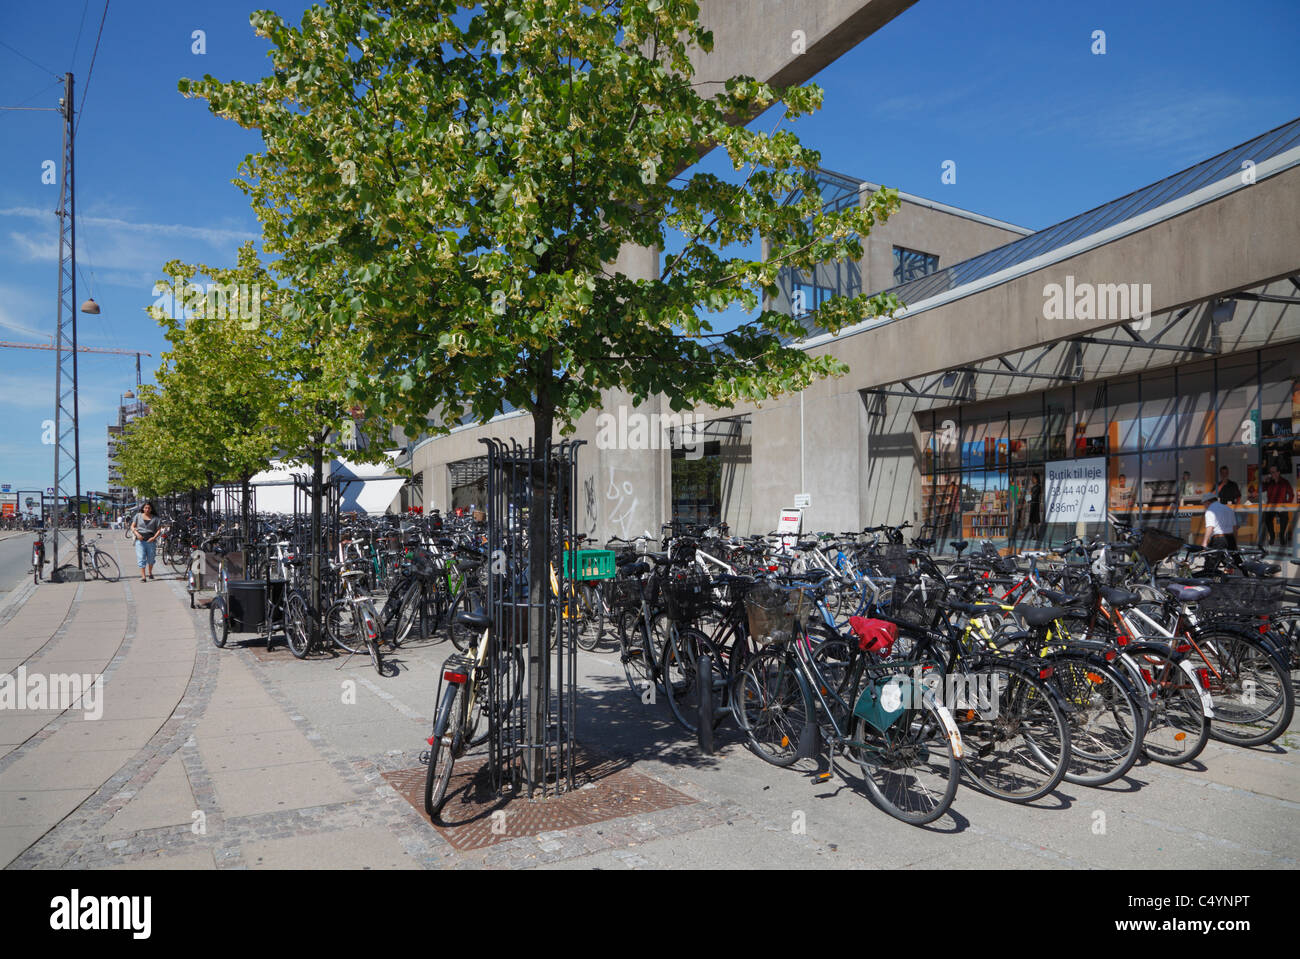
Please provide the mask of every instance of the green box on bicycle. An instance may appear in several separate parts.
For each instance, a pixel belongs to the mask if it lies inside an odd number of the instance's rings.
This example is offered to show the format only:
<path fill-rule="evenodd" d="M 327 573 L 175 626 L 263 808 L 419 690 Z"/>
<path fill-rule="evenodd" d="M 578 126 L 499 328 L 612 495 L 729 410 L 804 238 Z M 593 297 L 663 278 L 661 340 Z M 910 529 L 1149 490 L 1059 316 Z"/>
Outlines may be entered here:
<path fill-rule="evenodd" d="M 563 561 L 565 578 L 577 580 L 590 580 L 613 579 L 616 574 L 615 552 L 610 550 L 576 550 L 577 562 L 577 571 L 573 569 L 572 553 L 566 549 Z"/>

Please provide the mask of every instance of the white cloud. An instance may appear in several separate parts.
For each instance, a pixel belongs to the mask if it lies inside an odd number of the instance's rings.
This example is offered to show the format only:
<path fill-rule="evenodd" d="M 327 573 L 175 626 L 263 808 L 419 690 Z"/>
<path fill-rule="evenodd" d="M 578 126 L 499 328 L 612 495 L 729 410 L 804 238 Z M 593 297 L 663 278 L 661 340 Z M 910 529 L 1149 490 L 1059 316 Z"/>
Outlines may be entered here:
<path fill-rule="evenodd" d="M 238 230 L 177 224 L 139 223 L 112 217 L 78 215 L 79 225 L 104 227 L 108 229 L 143 233 L 151 235 L 201 240 L 215 246 L 228 244 L 232 241 L 239 243 L 260 240 L 259 234 Z M 46 219 L 52 218 L 50 212 L 39 208 L 25 207 L 0 208 L 0 216 L 9 216 Z"/>

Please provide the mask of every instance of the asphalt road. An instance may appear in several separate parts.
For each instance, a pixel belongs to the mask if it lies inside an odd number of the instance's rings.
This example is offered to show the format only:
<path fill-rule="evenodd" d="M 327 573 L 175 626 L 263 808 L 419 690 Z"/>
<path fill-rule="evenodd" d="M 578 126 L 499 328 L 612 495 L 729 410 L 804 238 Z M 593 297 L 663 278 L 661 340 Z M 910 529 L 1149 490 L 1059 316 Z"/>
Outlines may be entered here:
<path fill-rule="evenodd" d="M 31 577 L 31 561 L 30 554 L 32 539 L 31 534 L 25 533 L 0 533 L 0 602 L 7 598 L 12 590 Z"/>

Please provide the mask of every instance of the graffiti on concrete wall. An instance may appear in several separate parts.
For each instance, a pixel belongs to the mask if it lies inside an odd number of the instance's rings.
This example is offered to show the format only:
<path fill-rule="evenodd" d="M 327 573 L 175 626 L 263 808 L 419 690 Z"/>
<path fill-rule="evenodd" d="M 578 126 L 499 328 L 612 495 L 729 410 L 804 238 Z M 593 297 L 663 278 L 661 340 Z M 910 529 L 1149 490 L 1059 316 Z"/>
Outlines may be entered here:
<path fill-rule="evenodd" d="M 605 493 L 605 498 L 614 504 L 609 516 L 611 527 L 616 528 L 620 537 L 626 539 L 631 539 L 634 535 L 632 527 L 633 519 L 639 500 L 636 496 L 633 484 L 629 479 L 620 483 L 616 481 L 616 468 L 609 466 L 609 484 Z"/>

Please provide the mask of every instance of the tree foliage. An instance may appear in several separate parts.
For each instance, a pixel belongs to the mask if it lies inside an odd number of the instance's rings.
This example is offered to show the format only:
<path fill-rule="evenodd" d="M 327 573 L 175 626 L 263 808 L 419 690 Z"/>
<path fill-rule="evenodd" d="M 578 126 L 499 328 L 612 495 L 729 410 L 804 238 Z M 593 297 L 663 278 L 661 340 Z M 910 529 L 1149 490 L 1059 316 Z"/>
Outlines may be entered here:
<path fill-rule="evenodd" d="M 119 461 L 125 482 L 151 495 L 203 488 L 215 482 L 242 480 L 268 467 L 273 459 L 302 462 L 318 449 L 327 457 L 342 450 L 351 421 L 343 397 L 346 391 L 339 356 L 347 350 L 326 340 L 321 329 L 300 314 L 286 317 L 282 308 L 287 299 L 249 242 L 240 248 L 234 268 L 171 262 L 166 265 L 167 279 L 154 288 L 172 308 L 156 305 L 149 310 L 173 348 L 163 355 L 155 385 L 140 390 L 150 414 L 133 423 L 119 449 Z M 378 452 L 349 454 L 351 458 L 374 459 Z M 203 275 L 214 281 L 205 288 L 192 280 Z"/>
<path fill-rule="evenodd" d="M 468 7 L 448 0 L 339 0 L 307 10 L 297 28 L 268 10 L 252 14 L 251 23 L 271 44 L 272 73 L 256 83 L 181 80 L 181 92 L 204 98 L 213 112 L 262 133 L 265 150 L 246 158 L 237 181 L 249 197 L 290 294 L 282 314 L 314 325 L 324 342 L 349 345 L 348 399 L 395 415 L 410 433 L 422 431 L 432 410 L 446 427 L 467 413 L 483 421 L 509 405 L 531 411 L 539 439 L 599 404 L 603 389 L 624 388 L 638 401 L 663 393 L 675 408 L 762 399 L 846 370 L 840 362 L 781 344 L 804 331 L 789 315 L 762 308 L 783 265 L 808 270 L 820 262 L 861 257 L 860 237 L 897 207 L 897 193 L 883 189 L 858 208 L 826 213 L 814 176 L 821 157 L 788 131 L 762 132 L 733 123 L 778 104 L 791 119 L 817 109 L 822 95 L 816 86 L 777 89 L 748 77 L 732 77 L 710 98 L 696 84 L 692 56 L 713 46 L 693 0 L 628 0 L 598 6 L 573 0 L 492 0 Z M 895 300 L 862 296 L 836 298 L 820 305 L 817 323 L 830 330 L 893 309 Z M 665 249 L 674 235 L 684 239 L 652 280 L 630 276 L 612 266 L 628 245 Z M 721 148 L 744 180 L 732 183 L 703 172 L 677 176 L 713 148 Z M 716 334 L 706 315 L 735 305 L 755 313 L 751 323 Z M 776 253 L 766 261 L 724 253 L 759 236 L 773 239 Z"/>

